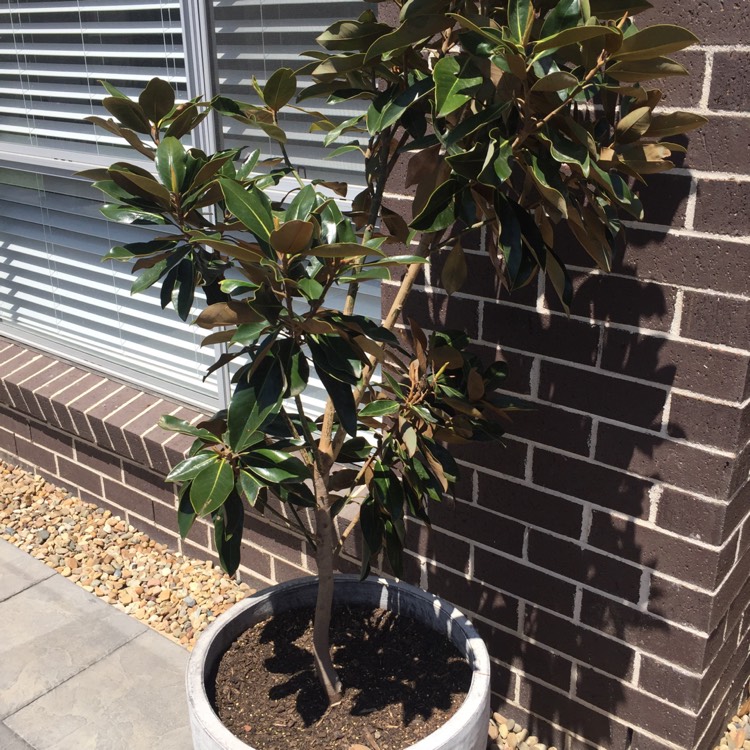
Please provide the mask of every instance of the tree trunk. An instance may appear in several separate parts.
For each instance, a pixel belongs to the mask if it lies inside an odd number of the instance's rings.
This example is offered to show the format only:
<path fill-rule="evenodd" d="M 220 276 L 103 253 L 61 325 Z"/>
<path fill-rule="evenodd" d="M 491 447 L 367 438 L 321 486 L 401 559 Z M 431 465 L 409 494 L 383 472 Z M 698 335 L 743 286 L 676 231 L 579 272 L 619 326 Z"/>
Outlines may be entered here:
<path fill-rule="evenodd" d="M 333 596 L 333 586 L 334 542 L 332 521 L 328 507 L 318 507 L 315 512 L 317 550 L 316 554 L 319 582 L 314 620 L 313 649 L 316 670 L 318 677 L 326 692 L 330 705 L 335 705 L 341 702 L 341 684 L 331 659 L 329 634 Z"/>

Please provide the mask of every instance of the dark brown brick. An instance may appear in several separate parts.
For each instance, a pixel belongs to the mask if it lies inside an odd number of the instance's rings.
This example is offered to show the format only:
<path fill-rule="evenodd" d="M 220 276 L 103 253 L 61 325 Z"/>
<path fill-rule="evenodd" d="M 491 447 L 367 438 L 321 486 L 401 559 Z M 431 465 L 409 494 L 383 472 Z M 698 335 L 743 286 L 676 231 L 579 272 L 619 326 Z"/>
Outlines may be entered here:
<path fill-rule="evenodd" d="M 728 352 L 701 345 L 612 329 L 606 331 L 601 365 L 603 369 L 628 376 L 692 391 L 696 393 L 724 399 L 741 401 L 744 397 L 750 355 Z"/>
<path fill-rule="evenodd" d="M 122 481 L 122 463 L 119 458 L 91 444 L 81 440 L 76 440 L 76 457 L 78 462 L 88 467 L 119 481 Z"/>
<path fill-rule="evenodd" d="M 126 387 L 114 393 L 103 402 L 95 406 L 87 412 L 88 421 L 94 433 L 96 444 L 107 449 L 113 449 L 111 440 L 106 428 L 105 422 L 110 416 L 114 414 L 128 402 L 137 396 L 137 391 L 132 388 Z"/>
<path fill-rule="evenodd" d="M 627 232 L 628 246 L 623 258 L 615 258 L 614 271 L 618 273 L 637 276 L 642 279 L 650 279 L 664 283 L 692 286 L 715 291 L 748 295 L 750 291 L 750 258 L 744 251 L 744 244 L 729 237 L 711 239 L 682 236 L 632 228 Z"/>
<path fill-rule="evenodd" d="M 667 226 L 680 227 L 684 225 L 687 202 L 690 191 L 691 179 L 683 175 L 667 174 L 649 175 L 648 185 L 639 187 L 638 193 L 642 201 L 644 209 L 644 221 L 648 223 Z"/>
<path fill-rule="evenodd" d="M 569 616 L 573 613 L 575 586 L 567 582 L 509 559 L 478 548 L 475 552 L 475 562 L 474 575 L 476 579 L 518 597 Z"/>
<path fill-rule="evenodd" d="M 470 464 L 520 478 L 525 476 L 526 459 L 528 450 L 527 444 L 508 435 L 500 441 L 451 446 L 451 451 L 455 458 Z"/>
<path fill-rule="evenodd" d="M 556 408 L 552 405 L 540 402 L 531 402 L 523 405 L 522 410 L 509 415 L 512 421 L 506 428 L 507 434 L 582 455 L 588 455 L 590 447 L 592 420 L 588 415 L 580 414 Z"/>
<path fill-rule="evenodd" d="M 683 443 L 676 443 L 661 437 L 634 431 L 603 423 L 599 428 L 596 452 L 596 459 L 612 466 L 680 486 L 685 489 L 716 497 L 721 497 L 729 490 L 733 460 Z"/>
<path fill-rule="evenodd" d="M 1 427 L 0 428 L 0 451 L 6 452 L 14 456 L 17 452 L 17 448 L 14 433 Z"/>
<path fill-rule="evenodd" d="M 403 320 L 414 319 L 425 329 L 432 330 L 436 328 L 464 330 L 472 339 L 478 338 L 478 306 L 476 300 L 454 297 L 438 292 L 431 294 L 417 291 L 408 298 L 403 311 Z M 396 287 L 388 286 L 382 288 L 382 293 L 384 309 L 388 309 L 396 293 Z"/>
<path fill-rule="evenodd" d="M 18 412 L 11 407 L 0 406 L 0 426 L 8 430 L 25 438 L 30 439 L 30 420 L 24 415 Z"/>
<path fill-rule="evenodd" d="M 640 568 L 580 546 L 576 543 L 554 537 L 532 529 L 529 533 L 528 558 L 530 562 L 558 574 L 630 601 L 638 602 L 641 574 Z"/>
<path fill-rule="evenodd" d="M 540 315 L 536 311 L 512 307 L 498 303 L 486 302 L 484 306 L 483 325 L 481 336 L 483 340 L 530 353 L 593 365 L 596 360 L 599 341 L 599 330 L 598 326 L 559 315 Z"/>
<path fill-rule="evenodd" d="M 271 559 L 270 555 L 245 541 L 242 542 L 241 549 L 241 565 L 249 570 L 251 574 L 259 576 L 267 580 L 271 580 Z"/>
<path fill-rule="evenodd" d="M 638 27 L 660 23 L 674 22 L 679 18 L 679 23 L 697 34 L 703 44 L 744 44 L 748 41 L 745 33 L 746 9 L 743 0 L 721 0 L 717 2 L 710 0 L 691 0 L 690 4 L 679 0 L 662 0 L 650 10 L 638 16 Z"/>
<path fill-rule="evenodd" d="M 581 666 L 578 672 L 576 695 L 582 699 L 605 710 L 615 710 L 619 719 L 637 724 L 641 727 L 684 747 L 689 747 L 692 740 L 694 728 L 689 715 L 682 712 L 615 679 Z"/>
<path fill-rule="evenodd" d="M 702 50 L 690 49 L 671 55 L 672 59 L 686 67 L 690 75 L 662 79 L 657 86 L 663 93 L 662 104 L 672 107 L 697 107 L 701 99 L 705 66 L 705 54 Z"/>
<path fill-rule="evenodd" d="M 68 403 L 68 409 L 73 422 L 76 434 L 91 443 L 96 442 L 96 437 L 89 422 L 86 418 L 85 412 L 90 409 L 100 401 L 107 399 L 115 392 L 124 387 L 119 383 L 97 376 L 97 383 L 94 388 Z"/>
<path fill-rule="evenodd" d="M 45 421 L 51 425 L 56 427 L 61 426 L 53 404 L 53 395 L 57 399 L 57 394 L 70 386 L 84 375 L 83 371 L 76 368 L 72 368 L 68 363 L 57 363 L 56 367 L 62 368 L 61 374 L 53 380 L 49 381 L 35 390 L 34 394 L 42 412 Z"/>
<path fill-rule="evenodd" d="M 577 539 L 581 533 L 582 515 L 582 505 L 547 493 L 539 489 L 526 486 L 508 480 L 478 472 L 478 500 L 479 504 L 509 517 L 563 534 Z"/>
<path fill-rule="evenodd" d="M 124 433 L 124 426 L 151 408 L 161 400 L 151 394 L 141 393 L 136 399 L 122 408 L 116 413 L 106 417 L 104 423 L 109 443 L 114 451 L 121 456 L 131 457 L 126 435 Z"/>
<path fill-rule="evenodd" d="M 619 276 L 599 273 L 586 274 L 572 273 L 574 295 L 571 307 L 571 314 L 604 322 L 623 324 L 657 330 L 669 330 L 674 313 L 676 290 L 672 287 Z M 562 313 L 562 307 L 557 297 L 547 297 L 547 305 L 554 310 Z"/>
<path fill-rule="evenodd" d="M 175 500 L 176 485 L 165 480 L 164 476 L 138 464 L 134 464 L 124 461 L 123 466 L 125 484 L 132 487 L 144 494 L 171 505 Z"/>
<path fill-rule="evenodd" d="M 627 747 L 627 728 L 617 719 L 617 704 L 613 703 L 607 712 L 595 710 L 578 702 L 566 695 L 546 687 L 532 680 L 520 677 L 520 701 L 522 705 L 530 706 L 534 714 L 546 717 L 554 717 L 555 722 L 593 743 L 598 747 L 617 748 Z"/>
<path fill-rule="evenodd" d="M 473 580 L 439 567 L 432 563 L 427 563 L 427 590 L 445 599 L 471 615 L 475 614 L 493 622 L 511 629 L 516 629 L 518 621 L 518 600 L 512 596 L 488 588 Z M 495 654 L 500 658 L 501 654 Z"/>
<path fill-rule="evenodd" d="M 722 534 L 726 505 L 708 502 L 702 498 L 670 488 L 663 488 L 659 501 L 656 521 L 659 526 L 683 535 L 688 538 L 693 537 L 701 540 L 709 544 L 719 544 L 723 541 Z"/>
<path fill-rule="evenodd" d="M 523 640 L 518 635 L 491 626 L 483 621 L 477 621 L 475 626 L 486 644 L 491 656 L 510 666 L 522 669 L 524 673 L 560 689 L 567 690 L 570 684 L 571 674 L 571 662 L 563 657 L 550 651 Z"/>
<path fill-rule="evenodd" d="M 734 607 L 734 619 L 738 619 L 741 614 L 748 596 L 750 596 L 750 549 L 747 549 L 740 558 L 728 576 L 723 581 L 716 594 L 713 606 L 712 618 L 715 623 L 726 612 L 730 611 L 730 607 Z M 745 600 L 739 598 L 738 593 L 744 594 Z"/>
<path fill-rule="evenodd" d="M 73 402 L 79 397 L 91 388 L 96 386 L 101 382 L 101 378 L 93 373 L 86 373 L 83 378 L 73 382 L 56 395 L 56 398 L 50 402 L 54 412 L 55 418 L 50 421 L 59 425 L 61 429 L 71 434 L 75 434 L 76 430 L 68 404 Z"/>
<path fill-rule="evenodd" d="M 684 137 L 684 142 L 689 142 L 687 154 L 684 158 L 684 165 L 696 169 L 744 174 L 750 173 L 750 151 L 748 147 L 746 118 L 723 116 L 721 117 L 712 117 L 698 130 L 690 133 L 688 137 Z"/>
<path fill-rule="evenodd" d="M 276 557 L 273 558 L 274 574 L 273 578 L 277 582 L 283 582 L 309 575 L 309 571 L 303 569 L 290 564 L 284 560 Z"/>
<path fill-rule="evenodd" d="M 697 190 L 697 201 L 695 219 L 695 229 L 719 234 L 739 236 L 750 234 L 750 182 L 744 182 L 713 180 L 699 180 Z"/>
<path fill-rule="evenodd" d="M 15 438 L 17 455 L 23 460 L 32 466 L 40 468 L 52 473 L 56 474 L 58 470 L 55 460 L 55 454 L 51 451 L 32 442 L 17 434 Z M 61 456 L 60 461 L 66 461 Z"/>
<path fill-rule="evenodd" d="M 52 365 L 39 374 L 38 378 L 33 378 L 31 382 L 24 383 L 20 386 L 26 402 L 34 416 L 45 421 L 48 419 L 42 402 L 44 398 L 42 392 L 54 392 L 64 387 L 65 380 L 62 376 L 71 369 L 69 364 L 57 361 L 53 361 Z"/>
<path fill-rule="evenodd" d="M 685 290 L 684 295 L 681 328 L 682 337 L 747 349 L 750 345 L 748 333 L 750 329 L 750 300 L 720 296 Z"/>
<path fill-rule="evenodd" d="M 272 555 L 287 560 L 291 563 L 301 566 L 302 562 L 302 542 L 298 535 L 265 520 L 256 512 L 246 512 L 244 521 L 245 537 L 254 544 L 261 547 Z"/>
<path fill-rule="evenodd" d="M 715 585 L 717 568 L 720 551 L 707 549 L 690 543 L 688 539 L 671 536 L 654 529 L 635 523 L 631 520 L 614 517 L 599 511 L 594 511 L 588 541 L 593 546 L 684 581 L 706 588 L 711 588 Z"/>
<path fill-rule="evenodd" d="M 460 537 L 474 541 L 499 551 L 516 556 L 521 556 L 525 526 L 521 524 L 498 516 L 480 507 L 463 502 L 448 501 L 433 504 L 430 509 L 430 517 L 434 527 L 449 530 Z M 448 540 L 444 538 L 443 542 L 449 544 Z"/>
<path fill-rule="evenodd" d="M 194 441 L 193 437 L 183 434 L 176 434 L 163 446 L 167 461 L 168 470 L 172 469 L 186 457 Z"/>
<path fill-rule="evenodd" d="M 710 109 L 727 110 L 745 112 L 750 110 L 750 91 L 747 85 L 747 81 L 750 76 L 750 53 L 733 50 L 723 52 L 716 52 L 714 56 L 709 103 Z"/>
<path fill-rule="evenodd" d="M 502 351 L 500 347 L 477 344 L 471 344 L 469 350 L 474 354 L 479 357 L 485 367 L 495 361 L 505 361 L 508 366 L 508 374 L 502 385 L 502 389 L 521 394 L 530 394 L 530 377 L 534 358 L 517 352 Z"/>
<path fill-rule="evenodd" d="M 654 429 L 660 429 L 662 412 L 666 397 L 664 389 L 613 377 L 607 373 L 593 372 L 544 361 L 541 365 L 539 395 L 542 399 L 619 421 Z"/>
<path fill-rule="evenodd" d="M 649 595 L 648 610 L 672 622 L 689 626 L 703 632 L 709 632 L 712 610 L 713 596 L 709 593 L 693 589 L 674 581 L 662 577 L 654 573 L 651 578 Z"/>
<path fill-rule="evenodd" d="M 157 424 L 160 417 L 173 409 L 173 405 L 163 401 L 159 401 L 128 425 L 124 432 L 124 436 L 126 440 L 129 454 L 135 461 L 146 463 L 148 459 L 142 436 L 154 428 Z"/>
<path fill-rule="evenodd" d="M 581 621 L 591 627 L 626 643 L 678 665 L 696 671 L 703 669 L 704 655 L 707 640 L 693 632 L 676 628 L 650 614 L 589 591 L 584 590 L 581 611 Z"/>
<path fill-rule="evenodd" d="M 128 513 L 132 512 L 149 521 L 154 521 L 154 502 L 152 498 L 137 491 L 119 482 L 112 481 L 111 479 L 103 478 L 103 491 L 99 493 L 107 499 L 125 509 Z M 176 524 L 173 524 L 174 529 L 177 530 Z"/>
<path fill-rule="evenodd" d="M 652 485 L 650 481 L 629 476 L 604 466 L 583 461 L 557 453 L 536 449 L 534 453 L 533 470 L 533 479 L 535 484 L 636 517 L 648 517 L 650 505 L 648 493 Z"/>
<path fill-rule="evenodd" d="M 632 676 L 634 650 L 628 646 L 587 628 L 583 628 L 578 624 L 541 609 L 529 605 L 525 608 L 524 635 L 564 653 L 575 659 L 626 680 Z"/>
<path fill-rule="evenodd" d="M 711 402 L 676 393 L 672 395 L 668 429 L 669 434 L 675 437 L 683 437 L 693 443 L 710 446 L 729 451 L 735 451 L 739 447 L 743 418 L 743 411 L 739 405 L 730 405 Z"/>
<path fill-rule="evenodd" d="M 468 572 L 470 549 L 468 541 L 447 535 L 435 527 L 431 529 L 420 523 L 410 520 L 407 524 L 406 542 L 405 547 L 412 552 L 428 560 L 432 560 L 453 569 L 464 573 Z M 361 550 L 361 537 L 357 534 L 357 547 L 349 550 L 352 555 L 359 557 Z"/>
<path fill-rule="evenodd" d="M 38 355 L 28 359 L 26 364 L 16 371 L 4 378 L 5 386 L 16 409 L 39 419 L 43 416 L 31 392 L 35 386 L 43 383 L 43 371 L 54 364 L 54 360 L 44 356 Z M 26 387 L 21 387 L 22 382 Z M 27 401 L 26 395 L 30 396 Z"/>
<path fill-rule="evenodd" d="M 60 476 L 65 478 L 69 482 L 75 485 L 86 489 L 98 495 L 103 496 L 102 487 L 102 477 L 98 474 L 76 461 L 71 461 L 65 458 L 60 457 L 58 461 Z"/>
<path fill-rule="evenodd" d="M 673 704 L 685 708 L 696 709 L 700 707 L 701 674 L 679 670 L 672 665 L 655 659 L 647 655 L 642 655 L 638 686 L 648 692 L 661 697 Z"/>
<path fill-rule="evenodd" d="M 30 423 L 30 440 L 37 445 L 69 458 L 73 458 L 73 441 L 71 437 L 62 431 L 50 427 L 43 423 L 32 421 Z"/>

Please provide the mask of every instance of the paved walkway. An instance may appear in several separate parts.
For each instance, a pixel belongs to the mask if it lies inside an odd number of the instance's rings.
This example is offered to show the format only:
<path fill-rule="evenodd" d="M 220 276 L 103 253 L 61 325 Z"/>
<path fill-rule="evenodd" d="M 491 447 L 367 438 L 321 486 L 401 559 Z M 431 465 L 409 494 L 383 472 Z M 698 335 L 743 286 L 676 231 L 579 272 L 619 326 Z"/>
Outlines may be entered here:
<path fill-rule="evenodd" d="M 0 540 L 0 750 L 190 750 L 191 746 L 183 679 L 189 652 L 75 585 L 41 562 L 7 542 Z"/>

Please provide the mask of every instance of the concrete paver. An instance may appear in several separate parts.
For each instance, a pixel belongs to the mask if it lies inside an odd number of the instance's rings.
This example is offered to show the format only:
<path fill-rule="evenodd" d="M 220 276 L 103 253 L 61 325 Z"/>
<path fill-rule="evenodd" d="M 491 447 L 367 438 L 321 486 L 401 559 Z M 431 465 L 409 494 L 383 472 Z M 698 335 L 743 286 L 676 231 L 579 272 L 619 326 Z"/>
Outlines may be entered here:
<path fill-rule="evenodd" d="M 5 600 L 31 586 L 41 581 L 56 575 L 54 570 L 40 561 L 35 559 L 23 551 L 8 543 L 2 543 L 0 547 L 0 602 Z"/>
<path fill-rule="evenodd" d="M 134 619 L 98 599 L 8 543 L 0 539 L 0 592 L 6 594 L 0 608 L 0 750 L 153 750 L 189 750 L 191 743 L 183 677 L 189 652 Z"/>
<path fill-rule="evenodd" d="M 29 745 L 5 725 L 4 723 L 0 722 L 0 747 L 3 750 L 33 750 L 30 745 Z"/>

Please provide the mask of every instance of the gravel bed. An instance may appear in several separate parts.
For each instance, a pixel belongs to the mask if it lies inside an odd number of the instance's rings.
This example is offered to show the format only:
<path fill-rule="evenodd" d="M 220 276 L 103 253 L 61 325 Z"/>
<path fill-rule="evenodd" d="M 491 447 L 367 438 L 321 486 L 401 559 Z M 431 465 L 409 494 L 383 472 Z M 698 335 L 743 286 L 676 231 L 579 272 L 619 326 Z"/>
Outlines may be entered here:
<path fill-rule="evenodd" d="M 85 502 L 48 483 L 42 478 L 0 462 L 0 536 L 48 565 L 65 577 L 119 609 L 136 618 L 190 650 L 200 632 L 228 608 L 253 592 L 245 583 L 237 583 L 210 562 L 196 560 L 169 550 L 109 511 Z"/>
<path fill-rule="evenodd" d="M 199 561 L 169 550 L 108 511 L 79 499 L 39 477 L 0 461 L 0 537 L 29 553 L 72 581 L 190 650 L 203 629 L 231 606 L 254 592 L 246 584 L 237 582 L 208 561 Z M 558 750 L 544 744 L 519 723 L 495 711 L 489 723 L 487 750 Z M 750 750 L 750 701 L 749 697 L 728 723 L 726 732 L 714 750 Z"/>

